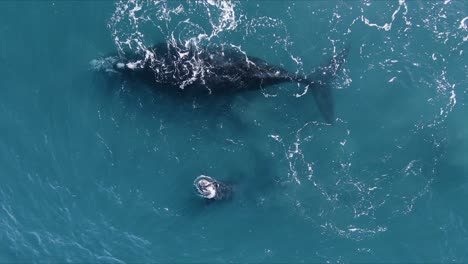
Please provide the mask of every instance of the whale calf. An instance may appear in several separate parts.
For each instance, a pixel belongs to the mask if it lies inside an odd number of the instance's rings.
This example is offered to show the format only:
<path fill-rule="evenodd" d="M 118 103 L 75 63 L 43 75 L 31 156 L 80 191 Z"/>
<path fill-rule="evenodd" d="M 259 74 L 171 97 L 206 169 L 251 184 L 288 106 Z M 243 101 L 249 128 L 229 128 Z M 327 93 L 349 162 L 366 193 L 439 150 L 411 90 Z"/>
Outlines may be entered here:
<path fill-rule="evenodd" d="M 208 200 L 225 200 L 231 197 L 232 188 L 226 184 L 216 180 L 209 176 L 203 175 L 199 175 L 194 181 L 194 185 L 198 196 Z"/>
<path fill-rule="evenodd" d="M 253 56 L 247 55 L 235 46 L 224 46 L 220 48 L 215 48 L 175 45 L 168 43 L 159 43 L 141 52 L 123 56 L 115 55 L 91 62 L 95 69 L 121 75 L 122 77 L 142 81 L 152 87 L 181 96 L 203 96 L 230 95 L 245 91 L 263 89 L 280 83 L 295 82 L 304 85 L 311 90 L 317 105 L 327 123 L 334 123 L 334 104 L 330 86 L 331 82 L 337 75 L 339 69 L 346 59 L 349 50 L 347 47 L 332 57 L 327 63 L 317 67 L 307 75 L 301 75 L 293 73 L 279 66 L 273 65 L 262 59 Z"/>

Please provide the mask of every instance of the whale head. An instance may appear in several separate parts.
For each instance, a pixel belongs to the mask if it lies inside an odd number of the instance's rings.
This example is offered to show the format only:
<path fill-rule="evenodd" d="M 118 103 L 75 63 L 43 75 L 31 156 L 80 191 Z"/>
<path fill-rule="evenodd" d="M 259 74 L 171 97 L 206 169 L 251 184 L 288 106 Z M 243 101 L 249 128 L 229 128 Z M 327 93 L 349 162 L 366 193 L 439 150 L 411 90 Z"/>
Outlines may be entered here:
<path fill-rule="evenodd" d="M 91 69 L 98 72 L 104 72 L 110 74 L 116 74 L 128 72 L 140 68 L 138 62 L 131 62 L 121 58 L 117 56 L 109 56 L 91 60 L 90 63 Z"/>
<path fill-rule="evenodd" d="M 104 57 L 96 59 L 91 60 L 90 63 L 91 69 L 98 72 L 103 72 L 111 74 L 120 72 L 119 71 L 119 66 L 123 66 L 125 65 L 118 56 L 111 56 L 107 57 Z"/>

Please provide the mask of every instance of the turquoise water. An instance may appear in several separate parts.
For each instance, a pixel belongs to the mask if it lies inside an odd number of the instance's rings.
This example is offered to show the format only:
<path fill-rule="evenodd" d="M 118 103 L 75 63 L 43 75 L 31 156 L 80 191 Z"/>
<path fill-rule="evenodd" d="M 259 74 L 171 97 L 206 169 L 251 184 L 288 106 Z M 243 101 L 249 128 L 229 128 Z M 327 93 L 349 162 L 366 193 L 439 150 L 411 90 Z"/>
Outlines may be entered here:
<path fill-rule="evenodd" d="M 468 262 L 468 247 L 468 154 L 467 91 L 468 5 L 463 1 L 269 1 L 229 2 L 127 1 L 0 1 L 0 177 L 0 262 L 366 262 Z M 230 106 L 228 112 L 215 103 L 198 107 L 189 102 L 154 94 L 148 87 L 131 87 L 129 83 L 108 79 L 92 70 L 90 61 L 106 54 L 141 51 L 157 42 L 171 40 L 182 42 L 232 44 L 248 54 L 262 58 L 295 72 L 306 73 L 349 44 L 350 54 L 333 86 L 337 119 L 333 125 L 325 125 L 310 93 L 296 98 L 304 89 L 292 84 L 277 85 L 266 90 L 241 94 L 218 104 Z M 233 185 L 234 193 L 230 200 L 207 204 L 194 194 L 193 180 L 202 173 Z"/>

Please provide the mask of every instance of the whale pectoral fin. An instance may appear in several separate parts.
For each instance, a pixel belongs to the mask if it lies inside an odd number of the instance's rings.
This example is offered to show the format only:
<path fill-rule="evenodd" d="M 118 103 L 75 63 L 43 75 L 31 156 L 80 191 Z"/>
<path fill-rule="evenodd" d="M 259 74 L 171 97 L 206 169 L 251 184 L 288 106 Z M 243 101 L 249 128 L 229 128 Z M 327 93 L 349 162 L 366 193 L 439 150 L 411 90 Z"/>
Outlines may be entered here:
<path fill-rule="evenodd" d="M 310 84 L 315 101 L 318 108 L 327 123 L 332 124 L 335 118 L 334 109 L 334 102 L 332 90 L 330 85 L 326 83 L 320 81 L 315 83 Z"/>
<path fill-rule="evenodd" d="M 334 106 L 334 102 L 332 89 L 331 85 L 333 81 L 337 76 L 339 70 L 344 62 L 345 62 L 349 52 L 349 46 L 348 46 L 333 57 L 327 65 L 320 67 L 311 74 L 310 73 L 309 77 L 306 79 L 313 80 L 309 85 L 312 90 L 317 106 L 324 118 L 327 123 L 331 124 L 335 121 Z"/>

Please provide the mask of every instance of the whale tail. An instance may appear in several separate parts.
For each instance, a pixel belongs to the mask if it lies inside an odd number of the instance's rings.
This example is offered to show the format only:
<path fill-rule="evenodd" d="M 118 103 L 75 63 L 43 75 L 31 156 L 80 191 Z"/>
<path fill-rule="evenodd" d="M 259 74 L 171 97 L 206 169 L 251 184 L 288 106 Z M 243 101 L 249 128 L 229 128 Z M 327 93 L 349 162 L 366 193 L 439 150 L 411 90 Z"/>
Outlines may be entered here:
<path fill-rule="evenodd" d="M 349 52 L 349 46 L 340 52 L 333 56 L 330 61 L 326 64 L 322 65 L 315 69 L 313 71 L 303 82 L 307 85 L 312 89 L 312 93 L 315 99 L 316 104 L 319 110 L 327 123 L 331 124 L 335 121 L 335 116 L 334 101 L 332 92 L 331 83 L 337 76 L 340 69 L 343 63 L 345 62 Z"/>

